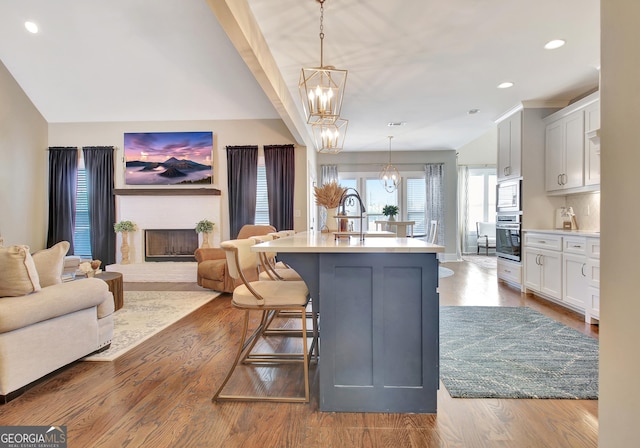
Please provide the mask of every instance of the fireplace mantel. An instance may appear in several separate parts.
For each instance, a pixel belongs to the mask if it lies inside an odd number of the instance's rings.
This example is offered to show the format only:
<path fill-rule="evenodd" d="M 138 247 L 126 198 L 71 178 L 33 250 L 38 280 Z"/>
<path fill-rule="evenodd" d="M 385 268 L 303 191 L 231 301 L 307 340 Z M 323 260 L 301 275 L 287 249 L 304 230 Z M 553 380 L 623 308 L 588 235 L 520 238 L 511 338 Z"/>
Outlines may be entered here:
<path fill-rule="evenodd" d="M 114 194 L 121 196 L 194 196 L 209 195 L 220 196 L 222 192 L 218 189 L 208 188 L 191 189 L 183 188 L 155 188 L 151 189 L 139 188 L 128 188 L 126 189 L 114 189 Z"/>

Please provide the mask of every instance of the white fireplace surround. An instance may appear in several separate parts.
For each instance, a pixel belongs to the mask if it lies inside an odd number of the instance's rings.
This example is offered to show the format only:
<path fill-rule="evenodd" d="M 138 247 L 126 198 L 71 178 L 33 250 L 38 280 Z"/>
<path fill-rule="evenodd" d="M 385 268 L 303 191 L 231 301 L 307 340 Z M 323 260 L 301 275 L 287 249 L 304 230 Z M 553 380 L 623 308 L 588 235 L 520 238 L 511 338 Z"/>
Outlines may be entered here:
<path fill-rule="evenodd" d="M 220 196 L 126 196 L 117 196 L 116 205 L 116 215 L 118 221 L 129 220 L 138 225 L 138 231 L 129 233 L 129 242 L 130 248 L 129 259 L 131 263 L 144 263 L 144 229 L 187 229 L 191 228 L 195 229 L 197 222 L 203 219 L 207 219 L 215 223 L 214 229 L 210 238 L 210 245 L 219 246 Z M 116 249 L 116 259 L 118 263 L 121 261 L 122 255 L 120 251 L 121 239 L 121 234 L 118 234 Z"/>

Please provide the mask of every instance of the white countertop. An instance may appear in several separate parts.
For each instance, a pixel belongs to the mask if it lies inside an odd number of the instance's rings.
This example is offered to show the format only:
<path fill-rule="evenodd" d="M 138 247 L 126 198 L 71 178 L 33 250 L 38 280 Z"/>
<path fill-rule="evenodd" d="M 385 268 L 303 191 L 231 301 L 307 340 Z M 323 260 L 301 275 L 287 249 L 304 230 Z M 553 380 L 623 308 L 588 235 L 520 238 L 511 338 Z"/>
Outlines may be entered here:
<path fill-rule="evenodd" d="M 541 233 L 550 234 L 562 235 L 569 236 L 575 236 L 594 237 L 599 238 L 601 233 L 591 230 L 573 230 L 551 229 L 524 229 L 523 232 Z"/>
<path fill-rule="evenodd" d="M 360 241 L 359 236 L 346 238 L 335 239 L 333 234 L 316 232 L 301 232 L 292 236 L 262 243 L 252 246 L 252 251 L 261 252 L 320 253 L 437 253 L 444 252 L 444 246 L 435 245 L 418 238 L 395 238 L 365 237 L 365 241 Z"/>

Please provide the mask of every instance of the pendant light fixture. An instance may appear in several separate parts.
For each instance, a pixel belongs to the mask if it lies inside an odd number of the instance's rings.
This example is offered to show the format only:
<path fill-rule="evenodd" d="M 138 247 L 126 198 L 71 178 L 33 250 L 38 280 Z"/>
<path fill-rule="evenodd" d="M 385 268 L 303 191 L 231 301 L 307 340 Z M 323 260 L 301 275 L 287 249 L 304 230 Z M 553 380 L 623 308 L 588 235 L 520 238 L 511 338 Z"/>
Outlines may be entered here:
<path fill-rule="evenodd" d="M 334 66 L 324 65 L 323 43 L 325 35 L 323 21 L 325 0 L 315 0 L 320 6 L 320 66 L 312 68 L 302 68 L 299 84 L 299 91 L 307 123 L 312 125 L 313 133 L 324 137 L 327 142 L 333 142 L 329 145 L 321 144 L 322 138 L 314 137 L 318 151 L 336 153 L 342 149 L 348 120 L 340 119 L 343 98 L 347 75 L 347 70 L 336 69 Z M 331 135 L 331 139 L 326 138 Z"/>
<path fill-rule="evenodd" d="M 389 140 L 389 157 L 388 162 L 381 171 L 379 175 L 380 180 L 382 183 L 385 190 L 390 193 L 394 192 L 397 188 L 400 181 L 400 176 L 399 172 L 396 167 L 391 164 L 391 141 L 394 136 L 388 136 Z"/>
<path fill-rule="evenodd" d="M 335 154 L 339 153 L 343 147 L 346 131 L 348 124 L 348 120 L 340 118 L 334 120 L 327 119 L 312 125 L 312 129 L 316 148 L 319 153 Z"/>

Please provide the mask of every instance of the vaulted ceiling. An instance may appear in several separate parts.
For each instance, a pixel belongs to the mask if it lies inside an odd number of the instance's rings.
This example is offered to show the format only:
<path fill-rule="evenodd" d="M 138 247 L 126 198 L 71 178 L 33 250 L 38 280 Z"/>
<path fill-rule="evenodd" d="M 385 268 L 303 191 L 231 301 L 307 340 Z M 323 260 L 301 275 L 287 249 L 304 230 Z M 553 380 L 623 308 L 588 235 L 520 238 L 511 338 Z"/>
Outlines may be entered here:
<path fill-rule="evenodd" d="M 320 65 L 320 4 L 315 0 L 84 0 L 0 0 L 0 59 L 49 123 L 76 122 L 260 119 L 282 118 L 300 144 L 310 144 L 309 127 L 303 121 L 297 86 L 301 68 Z M 497 118 L 521 102 L 543 105 L 568 101 L 598 87 L 599 71 L 599 0 L 404 0 L 396 2 L 377 0 L 326 0 L 324 6 L 324 63 L 349 70 L 342 116 L 350 120 L 344 151 L 387 149 L 389 135 L 394 135 L 394 150 L 456 149 L 490 130 Z M 542 48 L 551 39 L 566 39 L 566 45 L 554 51 Z M 27 33 L 23 24 L 28 19 L 39 25 L 38 34 Z M 513 88 L 497 89 L 498 83 L 511 80 Z M 388 122 L 403 122 L 402 126 L 390 128 Z"/>

